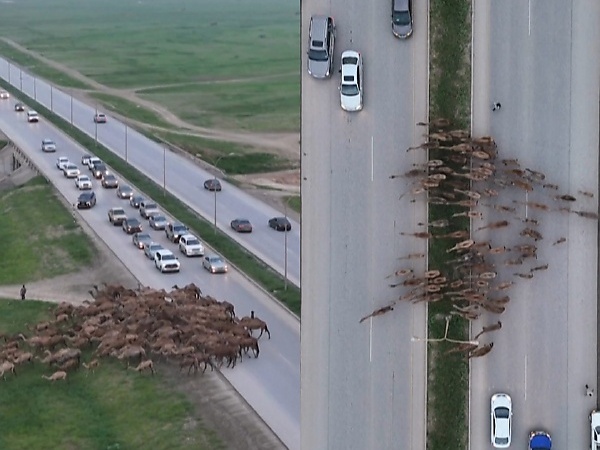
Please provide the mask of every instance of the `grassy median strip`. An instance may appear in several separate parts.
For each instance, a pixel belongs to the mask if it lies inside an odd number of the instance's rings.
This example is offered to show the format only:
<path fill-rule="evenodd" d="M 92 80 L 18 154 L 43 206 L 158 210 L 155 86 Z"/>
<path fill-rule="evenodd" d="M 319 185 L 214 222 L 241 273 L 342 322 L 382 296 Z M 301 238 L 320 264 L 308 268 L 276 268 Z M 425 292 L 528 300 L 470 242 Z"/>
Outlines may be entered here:
<path fill-rule="evenodd" d="M 123 363 L 105 359 L 92 375 L 82 370 L 69 372 L 67 381 L 52 383 L 42 378 L 42 374 L 49 376 L 55 369 L 36 362 L 17 367 L 17 375 L 6 374 L 5 388 L 0 390 L 0 421 L 2 428 L 0 435 L 0 449 L 138 449 L 157 448 L 180 449 L 224 449 L 225 447 L 213 431 L 206 429 L 191 405 L 182 394 L 172 390 L 159 371 L 154 377 L 143 376 L 123 369 Z M 55 306 L 43 302 L 29 301 L 1 300 L 0 305 L 0 333 L 12 334 L 27 331 L 27 325 L 55 318 L 51 313 Z M 48 195 L 52 195 L 50 188 L 45 190 Z M 90 355 L 84 355 L 84 359 L 90 359 Z"/>
<path fill-rule="evenodd" d="M 262 261 L 247 251 L 236 242 L 220 231 L 214 229 L 212 224 L 198 215 L 175 197 L 168 192 L 163 191 L 162 187 L 152 181 L 132 166 L 84 133 L 56 115 L 39 103 L 19 92 L 3 80 L 0 80 L 0 85 L 25 101 L 43 116 L 85 148 L 98 156 L 147 195 L 159 202 L 164 210 L 174 217 L 183 222 L 205 242 L 223 255 L 226 259 L 285 305 L 296 314 L 300 315 L 300 288 L 285 282 L 281 276 Z"/>
<path fill-rule="evenodd" d="M 470 13 L 471 2 L 467 0 L 431 0 L 430 7 L 430 119 L 443 117 L 451 120 L 454 128 L 469 128 L 470 93 L 470 44 L 471 40 Z M 468 361 L 460 354 L 445 354 L 450 348 L 448 341 L 428 344 L 428 403 L 427 450 L 466 449 L 468 440 Z M 430 303 L 428 323 L 429 338 L 442 338 L 445 330 L 445 319 L 451 308 L 449 301 Z M 445 250 L 450 245 L 442 239 L 430 242 L 429 257 L 429 268 L 445 271 L 448 255 Z M 458 340 L 468 339 L 468 322 L 457 317 L 451 320 L 448 336 Z M 448 217 L 459 210 L 445 206 L 430 205 L 429 212 L 430 221 Z M 469 223 L 464 221 L 458 228 L 468 229 Z"/>

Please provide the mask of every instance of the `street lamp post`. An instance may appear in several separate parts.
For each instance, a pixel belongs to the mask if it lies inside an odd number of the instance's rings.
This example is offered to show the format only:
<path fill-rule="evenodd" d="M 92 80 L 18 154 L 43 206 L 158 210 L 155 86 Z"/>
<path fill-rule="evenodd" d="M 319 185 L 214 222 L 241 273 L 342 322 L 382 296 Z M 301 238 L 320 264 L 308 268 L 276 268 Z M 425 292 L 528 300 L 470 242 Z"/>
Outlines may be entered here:
<path fill-rule="evenodd" d="M 23 89 L 23 85 L 22 87 L 23 79 L 22 69 L 19 69 L 20 77 L 20 90 L 22 93 Z"/>
<path fill-rule="evenodd" d="M 51 96 L 50 101 L 51 99 L 50 104 L 51 107 L 50 110 L 53 111 L 53 85 L 50 85 Z"/>
<path fill-rule="evenodd" d="M 73 94 L 71 91 L 70 100 L 70 122 L 72 126 L 73 124 Z"/>
<path fill-rule="evenodd" d="M 36 77 L 33 77 L 34 96 L 34 100 L 37 100 L 36 83 Z"/>
<path fill-rule="evenodd" d="M 227 157 L 234 156 L 234 153 L 230 153 L 228 154 L 219 156 L 216 161 L 214 165 L 215 169 L 214 182 L 213 188 L 214 196 L 214 232 L 216 235 L 217 229 L 217 192 L 216 185 L 217 181 L 216 170 L 218 170 L 218 164 L 222 158 Z"/>
<path fill-rule="evenodd" d="M 11 84 L 11 65 L 9 60 L 8 63 L 8 83 Z"/>
<path fill-rule="evenodd" d="M 98 144 L 98 119 L 97 121 L 98 114 L 98 110 L 97 105 L 96 103 L 95 110 L 94 122 L 95 124 L 95 144 L 96 148 Z"/>

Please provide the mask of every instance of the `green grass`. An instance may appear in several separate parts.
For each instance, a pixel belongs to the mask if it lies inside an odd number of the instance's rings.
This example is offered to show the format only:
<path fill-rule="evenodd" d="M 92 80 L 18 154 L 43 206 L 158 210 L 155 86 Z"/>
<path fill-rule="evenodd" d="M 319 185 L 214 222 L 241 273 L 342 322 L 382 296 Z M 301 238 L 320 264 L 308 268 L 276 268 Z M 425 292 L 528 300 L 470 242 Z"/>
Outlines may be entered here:
<path fill-rule="evenodd" d="M 77 79 L 71 77 L 63 72 L 51 67 L 37 59 L 16 49 L 0 39 L 0 54 L 6 58 L 19 65 L 23 69 L 29 72 L 34 73 L 45 79 L 50 80 L 56 84 L 67 88 L 84 89 L 88 89 L 89 86 Z"/>
<path fill-rule="evenodd" d="M 106 359 L 92 375 L 82 371 L 70 372 L 67 382 L 57 382 L 53 384 L 41 378 L 42 373 L 48 375 L 54 371 L 39 363 L 20 366 L 16 377 L 9 374 L 0 391 L 0 446 L 3 450 L 90 449 L 225 449 L 214 432 L 207 430 L 197 418 L 192 405 L 181 394 L 164 387 L 168 384 L 159 374 L 151 377 L 124 370 L 122 365 Z M 49 318 L 52 307 L 44 302 L 0 300 L 0 333 L 13 333 L 26 330 L 27 325 Z M 189 427 L 190 417 L 197 425 Z"/>
<path fill-rule="evenodd" d="M 469 128 L 470 106 L 470 73 L 469 48 L 471 36 L 470 19 L 470 0 L 432 0 L 430 4 L 431 41 L 430 58 L 430 118 L 446 117 L 453 122 L 453 128 Z M 466 449 L 468 440 L 468 361 L 461 355 L 444 353 L 451 348 L 451 344 L 445 342 L 429 343 L 428 356 L 428 415 L 427 450 Z M 440 302 L 430 303 L 428 309 L 428 328 L 429 338 L 440 338 L 444 335 L 445 323 L 444 318 L 452 308 L 449 298 Z M 445 250 L 449 246 L 446 240 L 433 240 L 429 250 L 429 269 L 438 269 L 446 274 L 448 255 Z M 448 337 L 459 340 L 468 339 L 468 321 L 454 317 L 450 323 Z M 451 216 L 457 209 L 430 204 L 429 213 L 430 221 Z M 456 229 L 468 229 L 468 222 L 455 223 Z M 431 154 L 429 158 L 434 159 L 436 154 Z"/>
<path fill-rule="evenodd" d="M 298 213 L 301 213 L 301 197 L 299 196 L 287 196 L 282 199 L 287 203 L 287 204 L 290 208 Z"/>
<path fill-rule="evenodd" d="M 21 94 L 27 104 L 35 109 L 56 126 L 99 157 L 139 188 L 144 193 L 160 202 L 162 208 L 172 216 L 185 223 L 210 246 L 214 248 L 233 264 L 267 291 L 284 304 L 294 313 L 300 315 L 300 289 L 290 285 L 285 289 L 285 279 L 226 235 L 219 231 L 215 233 L 211 222 L 203 219 L 169 193 L 163 191 L 162 187 L 150 180 L 123 160 L 98 143 L 97 147 L 94 140 L 32 99 L 28 98 Z M 16 95 L 16 90 L 0 79 L 0 86 Z"/>
<path fill-rule="evenodd" d="M 136 121 L 144 123 L 148 125 L 167 128 L 172 128 L 172 125 L 166 122 L 157 114 L 143 106 L 134 103 L 121 97 L 103 93 L 95 92 L 88 94 L 93 98 L 98 99 L 102 106 L 108 110 L 112 111 Z M 101 109 L 100 105 L 97 109 Z"/>
<path fill-rule="evenodd" d="M 138 89 L 177 85 L 160 91 L 148 90 L 152 99 L 161 101 L 187 121 L 202 125 L 263 131 L 297 131 L 299 127 L 300 84 L 298 50 L 300 46 L 300 1 L 262 0 L 243 2 L 236 0 L 223 0 L 216 2 L 189 0 L 155 0 L 141 4 L 136 1 L 108 0 L 101 2 L 82 2 L 75 0 L 29 0 L 3 4 L 0 20 L 0 35 L 5 36 L 50 59 L 61 63 L 105 85 L 117 88 Z M 5 45 L 0 52 L 20 63 L 24 63 L 34 72 L 56 83 L 71 86 L 76 82 Z"/>
<path fill-rule="evenodd" d="M 0 284 L 16 284 L 64 274 L 78 270 L 82 266 L 89 265 L 93 259 L 93 245 L 88 237 L 74 220 L 71 214 L 56 197 L 53 190 L 43 178 L 37 177 L 26 184 L 13 190 L 0 192 L 0 245 L 3 249 L 3 257 L 0 262 Z"/>

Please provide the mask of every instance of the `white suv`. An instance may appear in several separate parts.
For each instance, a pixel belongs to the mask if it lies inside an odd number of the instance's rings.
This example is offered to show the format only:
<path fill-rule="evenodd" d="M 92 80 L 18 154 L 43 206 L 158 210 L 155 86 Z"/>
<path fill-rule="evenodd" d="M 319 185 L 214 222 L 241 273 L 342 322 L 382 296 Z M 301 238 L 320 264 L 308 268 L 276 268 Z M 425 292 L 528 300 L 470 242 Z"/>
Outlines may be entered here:
<path fill-rule="evenodd" d="M 39 117 L 37 112 L 33 110 L 31 110 L 27 112 L 27 121 L 31 123 L 33 122 L 37 122 L 39 121 Z"/>
<path fill-rule="evenodd" d="M 205 252 L 204 248 L 198 238 L 193 235 L 189 234 L 185 234 L 180 237 L 178 246 L 181 252 L 188 257 L 193 256 L 203 256 Z"/>
<path fill-rule="evenodd" d="M 161 273 L 168 272 L 180 272 L 180 264 L 176 256 L 169 250 L 165 249 L 161 249 L 156 251 L 154 255 L 154 262 L 156 267 Z"/>

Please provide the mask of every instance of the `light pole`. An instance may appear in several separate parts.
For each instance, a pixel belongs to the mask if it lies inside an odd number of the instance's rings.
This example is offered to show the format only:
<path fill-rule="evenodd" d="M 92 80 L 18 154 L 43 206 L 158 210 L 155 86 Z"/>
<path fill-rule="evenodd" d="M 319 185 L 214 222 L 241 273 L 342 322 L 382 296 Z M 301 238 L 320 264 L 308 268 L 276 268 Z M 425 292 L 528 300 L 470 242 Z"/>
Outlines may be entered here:
<path fill-rule="evenodd" d="M 34 100 L 38 101 L 37 100 L 36 83 L 36 77 L 33 77 L 34 96 Z"/>
<path fill-rule="evenodd" d="M 51 97 L 50 101 L 51 99 L 50 106 L 51 106 L 50 110 L 53 111 L 53 85 L 50 85 Z"/>
<path fill-rule="evenodd" d="M 232 153 L 227 154 L 219 156 L 214 164 L 215 170 L 213 189 L 214 195 L 214 232 L 216 235 L 217 229 L 217 195 L 216 182 L 217 184 L 216 170 L 218 170 L 218 164 L 222 158 L 227 157 L 233 156 L 236 154 Z"/>
<path fill-rule="evenodd" d="M 95 110 L 94 120 L 95 126 L 95 144 L 96 148 L 98 144 L 98 119 L 97 121 L 98 114 L 98 110 L 97 105 L 96 103 Z"/>
<path fill-rule="evenodd" d="M 8 83 L 11 84 L 11 65 L 9 60 L 8 63 Z"/>
<path fill-rule="evenodd" d="M 19 69 L 20 77 L 20 90 L 22 93 L 23 89 L 22 82 L 23 82 L 22 69 Z"/>
<path fill-rule="evenodd" d="M 284 227 L 286 227 L 284 230 L 284 291 L 287 291 L 288 281 L 288 247 L 287 243 L 288 237 L 288 232 L 287 227 L 288 217 L 287 212 L 288 204 L 292 197 L 288 197 L 284 204 L 284 214 L 285 220 Z"/>
<path fill-rule="evenodd" d="M 70 101 L 70 122 L 72 126 L 73 124 L 73 94 L 71 90 Z"/>

